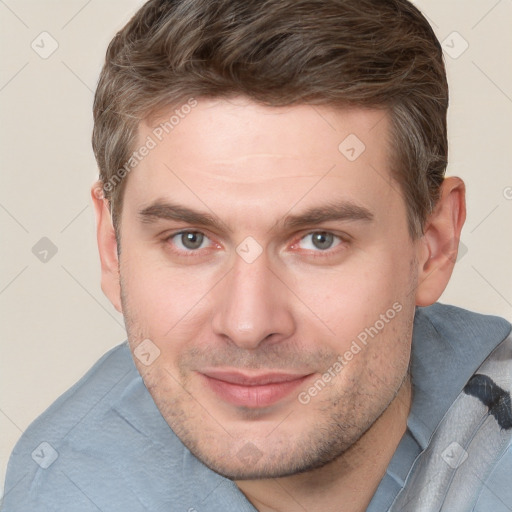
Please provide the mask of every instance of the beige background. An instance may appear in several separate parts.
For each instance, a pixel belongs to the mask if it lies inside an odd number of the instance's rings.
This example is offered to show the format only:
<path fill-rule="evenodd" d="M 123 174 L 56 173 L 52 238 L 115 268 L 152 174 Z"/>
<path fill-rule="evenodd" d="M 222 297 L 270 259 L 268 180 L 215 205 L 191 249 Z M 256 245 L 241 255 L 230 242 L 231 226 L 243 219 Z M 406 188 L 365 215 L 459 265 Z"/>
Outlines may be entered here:
<path fill-rule="evenodd" d="M 0 302 L 2 325 L 0 371 L 0 479 L 2 483 L 8 454 L 29 423 L 80 377 L 103 353 L 126 338 L 122 319 L 101 292 L 93 213 L 88 192 L 97 172 L 90 144 L 93 92 L 108 43 L 141 4 L 141 0 L 0 0 L 0 24 L 1 54 L 0 87 L 2 171 L 3 186 L 0 190 L 0 222 L 3 244 L 0 279 Z M 464 248 L 451 282 L 441 300 L 480 312 L 501 315 L 512 321 L 512 60 L 509 53 L 512 46 L 512 0 L 424 0 L 414 2 L 429 18 L 445 48 L 451 91 L 451 105 L 449 115 L 450 159 L 448 174 L 462 176 L 467 185 L 468 216 L 462 237 Z M 42 237 L 48 237 L 59 251 L 42 263 L 31 250 Z M 32 41 L 40 53 L 52 49 L 52 37 L 59 47 L 45 60 L 31 48 Z"/>

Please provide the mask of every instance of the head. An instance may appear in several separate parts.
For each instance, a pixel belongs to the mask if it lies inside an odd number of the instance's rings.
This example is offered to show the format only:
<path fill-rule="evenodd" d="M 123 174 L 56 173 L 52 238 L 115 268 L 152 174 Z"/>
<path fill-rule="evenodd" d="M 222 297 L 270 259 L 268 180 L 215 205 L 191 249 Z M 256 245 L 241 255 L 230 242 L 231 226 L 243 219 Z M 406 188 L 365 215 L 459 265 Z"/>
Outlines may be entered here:
<path fill-rule="evenodd" d="M 124 316 L 135 363 L 164 418 L 196 456 L 219 473 L 235 479 L 282 476 L 322 466 L 345 452 L 365 434 L 395 398 L 407 375 L 415 307 L 436 301 L 448 282 L 464 217 L 463 183 L 457 179 L 444 179 L 447 157 L 446 122 L 448 95 L 441 48 L 428 23 L 414 6 L 404 0 L 256 1 L 149 0 L 111 42 L 95 96 L 93 145 L 101 176 L 93 187 L 104 292 Z"/>

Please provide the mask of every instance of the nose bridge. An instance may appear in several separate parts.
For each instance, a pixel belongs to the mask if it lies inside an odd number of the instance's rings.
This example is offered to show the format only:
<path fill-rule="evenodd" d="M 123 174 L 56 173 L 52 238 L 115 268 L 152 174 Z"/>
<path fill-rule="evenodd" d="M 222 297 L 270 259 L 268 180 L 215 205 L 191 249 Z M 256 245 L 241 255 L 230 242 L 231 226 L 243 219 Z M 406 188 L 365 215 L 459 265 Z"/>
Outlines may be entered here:
<path fill-rule="evenodd" d="M 248 349 L 255 348 L 263 341 L 273 335 L 276 340 L 280 338 L 289 336 L 293 331 L 293 320 L 287 302 L 286 293 L 281 289 L 282 285 L 273 272 L 264 253 L 252 261 L 246 260 L 241 256 L 236 256 L 233 267 L 223 284 L 213 318 L 213 328 L 216 333 L 229 338 L 233 343 Z"/>

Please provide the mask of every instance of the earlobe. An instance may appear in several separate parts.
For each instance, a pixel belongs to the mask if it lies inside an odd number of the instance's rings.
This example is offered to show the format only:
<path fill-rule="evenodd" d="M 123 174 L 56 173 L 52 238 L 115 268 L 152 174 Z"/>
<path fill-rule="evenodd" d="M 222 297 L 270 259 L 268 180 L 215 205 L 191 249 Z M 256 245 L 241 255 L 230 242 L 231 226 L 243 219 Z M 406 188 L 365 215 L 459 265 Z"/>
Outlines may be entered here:
<path fill-rule="evenodd" d="M 445 289 L 449 281 L 456 261 L 461 231 L 466 217 L 465 198 L 465 188 L 464 183 L 460 178 L 454 177 L 445 178 L 441 187 L 439 200 L 434 210 L 427 220 L 424 234 L 418 245 L 418 282 L 416 292 L 416 306 L 427 306 L 437 301 Z"/>
<path fill-rule="evenodd" d="M 96 216 L 97 241 L 101 265 L 101 286 L 102 290 L 117 310 L 122 313 L 120 284 L 119 261 L 117 251 L 117 242 L 107 199 L 104 196 L 102 185 L 102 181 L 96 181 L 91 188 L 91 195 Z"/>

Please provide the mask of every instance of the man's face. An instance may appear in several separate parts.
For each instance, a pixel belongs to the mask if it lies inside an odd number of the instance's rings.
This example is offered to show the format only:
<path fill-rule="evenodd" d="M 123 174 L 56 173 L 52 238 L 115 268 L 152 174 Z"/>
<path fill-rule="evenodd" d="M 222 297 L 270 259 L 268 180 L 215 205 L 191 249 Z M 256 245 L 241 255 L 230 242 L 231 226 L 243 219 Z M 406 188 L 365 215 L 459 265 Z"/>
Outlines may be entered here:
<path fill-rule="evenodd" d="M 159 122 L 140 125 L 137 149 L 151 139 L 157 144 L 128 176 L 122 209 L 120 262 L 122 305 L 132 352 L 145 339 L 144 357 L 136 350 L 134 359 L 146 385 L 166 421 L 185 444 L 204 464 L 232 479 L 283 476 L 325 465 L 353 445 L 388 407 L 407 375 L 415 303 L 416 247 L 408 233 L 406 206 L 389 170 L 389 120 L 382 111 L 303 106 L 270 109 L 239 98 L 235 101 L 201 100 L 160 142 L 154 133 Z"/>

